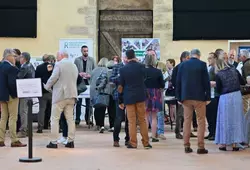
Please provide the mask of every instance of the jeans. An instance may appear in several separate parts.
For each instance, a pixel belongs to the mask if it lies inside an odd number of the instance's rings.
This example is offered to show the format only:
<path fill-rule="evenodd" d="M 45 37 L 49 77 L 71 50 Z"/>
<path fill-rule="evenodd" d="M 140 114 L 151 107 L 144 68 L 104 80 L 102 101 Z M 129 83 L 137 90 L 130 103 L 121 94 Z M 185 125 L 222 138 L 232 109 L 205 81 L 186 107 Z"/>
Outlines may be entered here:
<path fill-rule="evenodd" d="M 126 135 L 125 137 L 125 141 L 129 141 L 130 137 L 129 138 L 128 122 L 127 116 L 125 114 L 125 110 L 123 110 L 119 108 L 119 104 L 117 100 L 116 103 L 116 114 L 114 126 L 113 139 L 114 141 L 119 142 L 120 138 L 119 139 L 119 134 L 121 130 L 121 124 L 125 119 L 125 131 Z"/>
<path fill-rule="evenodd" d="M 164 134 L 164 124 L 165 126 L 164 119 L 164 113 L 162 112 L 158 112 L 157 114 L 158 122 L 157 127 L 158 125 L 157 130 L 158 128 L 157 133 L 158 135 L 163 134 Z"/>
<path fill-rule="evenodd" d="M 108 108 L 109 122 L 110 128 L 113 128 L 114 126 L 115 119 L 116 109 L 116 105 L 115 100 L 114 100 L 112 95 L 110 95 L 110 100 Z"/>

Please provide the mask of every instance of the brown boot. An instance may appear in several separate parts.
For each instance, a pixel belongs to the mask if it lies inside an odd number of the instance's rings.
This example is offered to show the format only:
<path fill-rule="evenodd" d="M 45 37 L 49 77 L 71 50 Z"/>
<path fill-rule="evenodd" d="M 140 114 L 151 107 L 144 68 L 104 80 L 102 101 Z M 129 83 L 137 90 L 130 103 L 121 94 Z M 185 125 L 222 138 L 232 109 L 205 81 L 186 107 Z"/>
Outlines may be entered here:
<path fill-rule="evenodd" d="M 11 147 L 26 147 L 27 145 L 28 144 L 23 144 L 19 141 L 18 141 L 11 143 Z"/>
<path fill-rule="evenodd" d="M 120 147 L 119 142 L 115 141 L 114 142 L 113 146 L 116 147 Z"/>
<path fill-rule="evenodd" d="M 2 140 L 0 143 L 0 147 L 4 147 L 5 145 L 5 144 Z"/>

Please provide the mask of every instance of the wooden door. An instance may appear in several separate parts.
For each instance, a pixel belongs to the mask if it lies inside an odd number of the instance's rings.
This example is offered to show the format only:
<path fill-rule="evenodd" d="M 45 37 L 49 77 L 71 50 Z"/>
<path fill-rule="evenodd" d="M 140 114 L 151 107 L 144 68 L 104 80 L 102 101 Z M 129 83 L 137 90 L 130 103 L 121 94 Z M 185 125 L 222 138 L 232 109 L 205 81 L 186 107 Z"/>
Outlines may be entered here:
<path fill-rule="evenodd" d="M 100 11 L 99 15 L 100 19 L 99 30 L 99 59 L 105 57 L 111 59 L 115 55 L 121 56 L 121 38 L 152 38 L 153 32 L 153 11 L 126 11 L 128 10 L 120 11 L 116 11 L 112 10 L 108 11 L 104 10 L 105 11 Z"/>

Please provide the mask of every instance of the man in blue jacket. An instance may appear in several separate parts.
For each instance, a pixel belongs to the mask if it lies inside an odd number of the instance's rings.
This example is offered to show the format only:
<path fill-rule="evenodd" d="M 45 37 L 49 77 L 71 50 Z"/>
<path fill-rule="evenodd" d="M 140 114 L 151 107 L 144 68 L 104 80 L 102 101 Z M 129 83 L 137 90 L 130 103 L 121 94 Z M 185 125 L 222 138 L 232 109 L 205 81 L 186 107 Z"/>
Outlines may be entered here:
<path fill-rule="evenodd" d="M 128 62 L 125 66 L 120 69 L 120 83 L 119 93 L 123 92 L 123 100 L 124 104 L 126 107 L 129 125 L 129 131 L 130 141 L 126 148 L 130 148 L 129 149 L 137 148 L 137 118 L 138 120 L 141 134 L 142 138 L 142 142 L 145 149 L 151 149 L 152 147 L 149 143 L 148 129 L 145 117 L 146 112 L 145 99 L 146 99 L 145 92 L 145 87 L 144 83 L 145 77 L 144 65 L 141 64 L 136 61 L 135 53 L 134 50 L 127 50 L 126 54 L 128 61 Z M 120 107 L 123 107 L 123 104 L 121 103 Z"/>
<path fill-rule="evenodd" d="M 210 83 L 206 63 L 200 60 L 201 55 L 199 49 L 193 49 L 191 52 L 191 59 L 187 61 L 180 64 L 177 76 L 176 87 L 176 96 L 179 102 L 183 104 L 184 110 L 184 144 L 186 153 L 190 153 L 193 151 L 190 146 L 190 142 L 191 126 L 192 121 L 193 111 L 196 110 L 198 122 L 198 147 L 197 154 L 207 154 L 208 150 L 205 149 L 204 142 L 204 137 L 206 125 L 206 105 L 210 100 L 211 95 L 210 88 Z"/>
<path fill-rule="evenodd" d="M 16 129 L 17 123 L 16 125 L 18 114 L 18 108 L 19 100 L 17 97 L 16 81 L 18 72 L 19 71 L 17 67 L 15 65 L 15 54 L 14 50 L 10 49 L 6 49 L 3 56 L 5 60 L 1 63 L 0 68 L 0 96 L 1 110 L 0 131 L 0 147 L 4 147 L 5 145 L 5 139 L 6 125 L 9 118 L 9 127 L 11 142 L 11 147 L 25 147 L 26 145 L 27 144 L 22 144 L 18 139 L 16 133 Z"/>

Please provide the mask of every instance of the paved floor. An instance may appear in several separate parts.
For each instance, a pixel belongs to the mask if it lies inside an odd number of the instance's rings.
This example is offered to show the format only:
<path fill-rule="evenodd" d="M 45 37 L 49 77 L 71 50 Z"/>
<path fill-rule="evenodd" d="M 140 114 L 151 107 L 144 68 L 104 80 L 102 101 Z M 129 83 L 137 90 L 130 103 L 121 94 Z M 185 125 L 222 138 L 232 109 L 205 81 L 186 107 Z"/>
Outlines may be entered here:
<path fill-rule="evenodd" d="M 88 130 L 85 126 L 78 129 L 76 134 L 75 149 L 67 149 L 62 146 L 56 150 L 50 150 L 45 148 L 45 147 L 49 140 L 49 132 L 42 134 L 34 134 L 34 156 L 42 157 L 43 162 L 30 164 L 19 163 L 18 161 L 20 157 L 27 156 L 27 148 L 9 148 L 9 139 L 6 140 L 7 147 L 3 148 L 0 148 L 0 170 L 157 170 L 165 170 L 169 169 L 174 170 L 249 170 L 250 166 L 250 150 L 246 150 L 239 152 L 222 152 L 218 151 L 217 146 L 210 142 L 207 143 L 207 148 L 210 150 L 208 155 L 187 154 L 183 153 L 182 140 L 176 140 L 172 132 L 166 132 L 167 140 L 165 141 L 161 141 L 158 143 L 153 143 L 153 150 L 144 150 L 140 144 L 139 148 L 136 150 L 128 150 L 123 146 L 120 148 L 112 148 L 112 134 L 108 132 L 101 134 L 93 130 Z M 192 139 L 193 149 L 196 150 L 196 139 Z M 120 135 L 124 138 L 124 132 Z M 121 144 L 125 143 L 122 139 Z M 27 142 L 27 139 L 22 141 Z M 139 133 L 138 136 L 140 140 Z"/>

